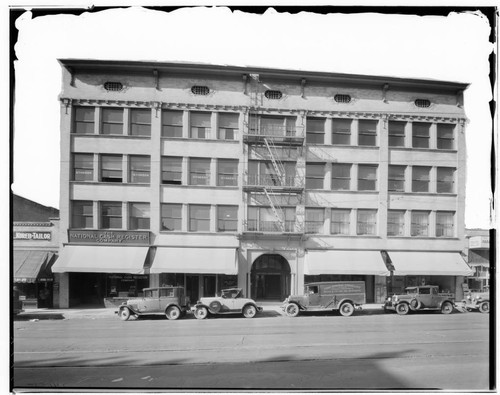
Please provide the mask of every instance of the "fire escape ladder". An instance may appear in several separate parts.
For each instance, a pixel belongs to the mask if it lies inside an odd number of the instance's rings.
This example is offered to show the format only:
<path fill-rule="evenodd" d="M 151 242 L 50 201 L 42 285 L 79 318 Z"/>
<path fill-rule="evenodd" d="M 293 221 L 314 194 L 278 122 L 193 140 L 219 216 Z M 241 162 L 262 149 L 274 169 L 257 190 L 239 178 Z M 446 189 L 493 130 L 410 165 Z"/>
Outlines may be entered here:
<path fill-rule="evenodd" d="M 273 142 L 267 138 L 265 138 L 264 141 L 269 152 L 271 160 L 272 163 L 277 176 L 281 185 L 282 186 L 286 186 L 286 174 L 285 169 L 282 162 L 277 158 L 277 151 L 275 146 Z"/>
<path fill-rule="evenodd" d="M 278 222 L 280 228 L 282 232 L 285 232 L 284 214 L 283 211 L 277 202 L 273 202 L 273 200 L 271 196 L 267 190 L 267 188 L 264 188 L 264 191 L 269 202 L 272 210 Z"/>

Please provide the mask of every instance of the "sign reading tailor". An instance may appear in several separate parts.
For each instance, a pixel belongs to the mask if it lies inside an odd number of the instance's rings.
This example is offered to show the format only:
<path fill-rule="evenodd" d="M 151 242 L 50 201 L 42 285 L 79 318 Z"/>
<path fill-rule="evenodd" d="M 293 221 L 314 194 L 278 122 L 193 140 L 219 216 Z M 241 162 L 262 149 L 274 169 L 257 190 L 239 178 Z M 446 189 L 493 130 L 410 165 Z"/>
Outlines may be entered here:
<path fill-rule="evenodd" d="M 51 239 L 51 232 L 20 232 L 16 231 L 15 233 L 14 231 L 14 240 L 33 240 L 50 241 Z"/>
<path fill-rule="evenodd" d="M 84 244 L 121 244 L 149 245 L 149 237 L 150 233 L 147 231 L 123 231 L 101 230 L 68 230 L 68 239 L 69 243 Z"/>

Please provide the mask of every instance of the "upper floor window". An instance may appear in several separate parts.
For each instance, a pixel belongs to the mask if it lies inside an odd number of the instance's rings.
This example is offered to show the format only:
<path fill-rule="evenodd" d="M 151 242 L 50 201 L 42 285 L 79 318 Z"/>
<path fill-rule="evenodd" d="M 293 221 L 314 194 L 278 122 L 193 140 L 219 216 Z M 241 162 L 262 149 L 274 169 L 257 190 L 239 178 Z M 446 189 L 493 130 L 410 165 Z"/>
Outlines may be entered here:
<path fill-rule="evenodd" d="M 391 147 L 405 147 L 405 132 L 406 122 L 394 121 L 389 121 L 388 125 L 389 145 Z"/>
<path fill-rule="evenodd" d="M 363 146 L 377 146 L 377 129 L 378 121 L 374 120 L 359 120 L 359 128 L 358 141 L 358 145 Z"/>
<path fill-rule="evenodd" d="M 217 138 L 221 140 L 237 140 L 237 134 L 239 126 L 238 127 L 239 118 L 239 114 L 227 113 L 219 113 L 219 117 L 218 134 Z"/>
<path fill-rule="evenodd" d="M 405 174 L 406 166 L 396 165 L 389 165 L 388 174 L 388 190 L 392 192 L 405 192 Z"/>
<path fill-rule="evenodd" d="M 351 130 L 352 120 L 348 119 L 341 119 L 334 118 L 332 121 L 332 145 L 351 145 Z"/>
<path fill-rule="evenodd" d="M 324 189 L 324 183 L 325 165 L 323 164 L 306 164 L 306 189 Z"/>
<path fill-rule="evenodd" d="M 122 175 L 122 155 L 101 155 L 101 182 L 110 182 L 119 183 L 123 182 Z"/>
<path fill-rule="evenodd" d="M 75 107 L 75 111 L 74 113 L 75 117 L 74 126 L 74 132 L 80 134 L 94 134 L 95 111 L 95 107 Z"/>
<path fill-rule="evenodd" d="M 206 86 L 202 86 L 194 85 L 196 86 L 192 86 L 191 91 L 193 94 L 198 95 L 207 95 L 210 93 L 210 89 Z"/>
<path fill-rule="evenodd" d="M 129 230 L 141 230 L 150 229 L 150 203 L 130 203 L 129 208 Z"/>
<path fill-rule="evenodd" d="M 350 234 L 350 218 L 351 210 L 347 209 L 331 209 L 331 234 L 339 234 L 346 235 Z"/>
<path fill-rule="evenodd" d="M 189 185 L 210 185 L 210 166 L 211 160 L 208 158 L 190 158 L 190 167 L 189 172 L 190 176 L 190 180 Z"/>
<path fill-rule="evenodd" d="M 225 206 L 221 205 L 217 207 L 217 232 L 237 232 L 238 212 L 238 206 Z"/>
<path fill-rule="evenodd" d="M 332 163 L 332 190 L 350 190 L 351 174 L 351 169 L 352 165 L 350 164 Z"/>
<path fill-rule="evenodd" d="M 101 134 L 110 135 L 123 135 L 123 108 L 102 108 L 101 113 L 102 120 L 101 121 Z"/>
<path fill-rule="evenodd" d="M 182 132 L 183 126 L 183 111 L 162 110 L 162 124 L 161 137 L 172 137 L 181 138 L 183 134 Z"/>
<path fill-rule="evenodd" d="M 151 136 L 151 109 L 131 109 L 130 112 L 130 135 L 139 136 Z"/>
<path fill-rule="evenodd" d="M 416 107 L 425 108 L 426 108 L 430 107 L 431 103 L 430 100 L 426 99 L 416 99 L 414 103 Z"/>
<path fill-rule="evenodd" d="M 455 218 L 455 212 L 437 211 L 436 214 L 436 237 L 454 237 L 455 235 L 454 226 Z"/>
<path fill-rule="evenodd" d="M 346 94 L 337 94 L 334 96 L 334 100 L 338 103 L 350 103 L 351 101 L 351 96 Z"/>
<path fill-rule="evenodd" d="M 323 233 L 324 221 L 324 208 L 305 208 L 305 224 L 306 230 L 305 228 L 306 233 L 313 234 L 319 234 Z"/>
<path fill-rule="evenodd" d="M 414 122 L 412 124 L 412 148 L 429 148 L 430 132 L 430 123 Z"/>
<path fill-rule="evenodd" d="M 211 113 L 207 112 L 192 112 L 190 115 L 190 138 L 201 139 L 206 139 L 210 137 L 211 119 Z"/>
<path fill-rule="evenodd" d="M 264 94 L 267 99 L 274 100 L 278 100 L 282 98 L 283 97 L 283 93 L 281 91 L 277 90 L 266 90 Z"/>
<path fill-rule="evenodd" d="M 437 178 L 436 176 L 437 184 L 436 189 L 438 193 L 455 193 L 455 168 L 442 167 L 438 167 L 437 170 Z"/>
<path fill-rule="evenodd" d="M 286 136 L 291 137 L 296 135 L 296 118 L 294 117 L 263 116 L 259 119 L 254 118 L 250 118 L 251 128 L 256 128 L 260 123 L 259 133 L 263 135 L 270 136 Z"/>
<path fill-rule="evenodd" d="M 100 209 L 101 207 L 101 229 L 122 229 L 122 202 L 101 202 Z"/>
<path fill-rule="evenodd" d="M 93 228 L 93 201 L 72 201 L 72 219 L 71 226 L 72 228 L 89 229 Z"/>
<path fill-rule="evenodd" d="M 451 124 L 443 124 L 437 123 L 437 149 L 451 150 L 455 149 L 455 145 L 454 136 L 455 125 Z"/>
<path fill-rule="evenodd" d="M 357 235 L 377 235 L 377 210 L 358 209 L 357 214 Z"/>
<path fill-rule="evenodd" d="M 430 173 L 431 167 L 423 166 L 413 166 L 412 171 L 412 192 L 429 192 L 430 177 Z"/>
<path fill-rule="evenodd" d="M 324 144 L 325 128 L 325 119 L 317 118 L 307 118 L 306 123 L 306 143 L 311 144 Z"/>
<path fill-rule="evenodd" d="M 207 232 L 210 231 L 210 205 L 189 205 L 189 230 L 194 232 L 199 231 L 203 231 Z"/>
<path fill-rule="evenodd" d="M 104 83 L 104 89 L 108 91 L 119 91 L 123 90 L 123 85 L 121 82 L 117 82 L 109 81 Z"/>
<path fill-rule="evenodd" d="M 141 183 L 150 184 L 150 156 L 129 156 L 129 183 Z"/>
<path fill-rule="evenodd" d="M 378 169 L 377 165 L 358 165 L 358 191 L 373 191 L 377 190 L 377 169 Z"/>
<path fill-rule="evenodd" d="M 93 165 L 94 155 L 92 154 L 79 154 L 75 153 L 73 156 L 73 181 L 93 181 L 94 173 L 94 163 Z"/>
<path fill-rule="evenodd" d="M 226 159 L 218 159 L 217 176 L 217 186 L 237 186 L 238 178 L 238 160 Z"/>
<path fill-rule="evenodd" d="M 166 184 L 181 185 L 182 183 L 182 157 L 162 157 L 162 184 Z"/>
<path fill-rule="evenodd" d="M 248 211 L 247 230 L 250 231 L 275 232 L 279 232 L 283 231 L 279 221 L 274 212 L 270 207 L 261 207 L 249 206 Z M 281 221 L 284 227 L 285 232 L 292 232 L 295 228 L 295 221 L 296 211 L 295 207 L 281 207 L 282 216 Z"/>
<path fill-rule="evenodd" d="M 412 211 L 411 216 L 411 236 L 429 236 L 429 211 Z"/>
<path fill-rule="evenodd" d="M 387 236 L 404 236 L 405 230 L 405 211 L 397 210 L 388 210 L 387 217 Z"/>
<path fill-rule="evenodd" d="M 161 205 L 161 220 L 162 230 L 169 231 L 182 231 L 182 204 L 177 204 L 167 203 Z"/>

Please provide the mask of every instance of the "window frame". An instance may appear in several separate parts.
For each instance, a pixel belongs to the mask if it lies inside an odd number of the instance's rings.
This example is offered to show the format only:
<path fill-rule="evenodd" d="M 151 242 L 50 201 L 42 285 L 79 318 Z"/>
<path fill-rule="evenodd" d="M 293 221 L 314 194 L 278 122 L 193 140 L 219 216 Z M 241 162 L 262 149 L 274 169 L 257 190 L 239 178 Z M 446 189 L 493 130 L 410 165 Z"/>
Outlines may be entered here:
<path fill-rule="evenodd" d="M 239 113 L 219 113 L 217 139 L 220 140 L 224 140 L 231 141 L 238 140 L 239 122 Z M 229 127 L 221 126 L 224 117 L 236 117 L 236 127 Z M 232 138 L 228 138 L 228 130 L 232 134 Z M 231 124 L 231 122 L 227 122 L 227 124 Z"/>
<path fill-rule="evenodd" d="M 123 211 L 122 202 L 110 201 L 101 201 L 99 205 L 99 221 L 100 229 L 114 229 L 121 230 L 123 227 Z M 112 214 L 104 215 L 104 210 L 106 206 L 109 208 L 119 208 L 121 214 Z M 111 224 L 112 219 L 116 219 L 119 218 L 120 223 L 120 227 L 112 227 Z M 109 226 L 105 227 L 105 218 L 108 218 Z"/>
<path fill-rule="evenodd" d="M 431 123 L 423 122 L 412 122 L 412 148 L 421 149 L 429 149 L 430 147 Z M 419 146 L 415 143 L 419 141 L 424 142 L 425 140 L 425 146 Z M 425 131 L 426 129 L 426 134 L 422 134 L 422 132 L 424 129 L 424 125 L 426 126 Z M 418 131 L 420 134 L 417 134 Z"/>
<path fill-rule="evenodd" d="M 150 228 L 151 212 L 150 203 L 144 202 L 130 202 L 128 209 L 129 213 L 128 214 L 128 230 L 149 230 Z M 133 215 L 135 209 L 141 212 L 141 207 L 142 205 L 142 210 L 148 213 L 148 216 L 141 216 L 141 217 Z M 147 222 L 147 224 L 140 226 L 141 222 Z M 140 221 L 145 219 L 148 221 Z M 137 226 L 133 225 L 137 222 Z"/>
<path fill-rule="evenodd" d="M 95 113 L 96 107 L 78 106 L 74 106 L 74 112 L 73 133 L 78 134 L 84 135 L 95 134 Z M 84 111 L 87 110 L 92 114 L 91 120 L 86 120 L 84 115 L 82 119 L 78 119 L 80 110 Z M 79 125 L 86 125 L 83 129 L 85 131 L 80 131 Z"/>
<path fill-rule="evenodd" d="M 332 145 L 347 146 L 351 145 L 351 141 L 352 129 L 353 120 L 348 118 L 332 118 Z M 349 124 L 349 129 L 342 129 L 337 126 L 342 126 L 342 122 L 343 123 Z M 336 137 L 341 140 L 347 138 L 347 142 L 340 142 L 336 141 Z"/>
<path fill-rule="evenodd" d="M 188 228 L 189 232 L 210 232 L 211 214 L 211 206 L 203 204 L 189 204 L 188 209 L 188 217 L 189 224 Z M 208 214 L 208 218 L 200 217 L 194 217 L 193 212 L 194 208 L 200 209 L 201 208 L 205 209 Z M 208 229 L 199 229 L 199 224 L 200 222 L 206 225 L 208 225 Z M 195 227 L 193 221 L 196 221 L 197 225 Z"/>
<path fill-rule="evenodd" d="M 184 115 L 182 110 L 174 110 L 166 109 L 161 112 L 162 119 L 161 130 L 161 138 L 183 138 L 183 115 Z M 180 123 L 175 123 L 175 119 L 171 120 L 167 120 L 167 115 L 172 113 L 172 117 L 175 115 L 180 117 Z M 172 135 L 169 135 L 168 131 L 173 131 Z"/>
<path fill-rule="evenodd" d="M 391 192 L 405 192 L 406 188 L 405 189 L 406 179 L 406 172 L 407 166 L 405 165 L 389 165 L 388 168 L 388 191 Z M 391 175 L 391 170 L 396 170 L 394 169 L 398 169 L 402 170 L 402 176 L 399 174 L 395 175 L 393 172 Z M 402 183 L 402 188 L 392 188 L 391 190 L 391 186 L 396 184 L 397 182 L 397 184 Z"/>
<path fill-rule="evenodd" d="M 217 232 L 238 232 L 238 205 L 217 205 Z M 229 209 L 234 210 L 234 218 L 227 219 L 221 218 L 221 214 L 224 214 L 223 209 Z M 233 225 L 226 229 L 225 223 Z"/>
<path fill-rule="evenodd" d="M 120 136 L 124 135 L 124 109 L 120 107 L 101 107 L 101 111 L 100 134 L 108 136 Z M 105 120 L 105 116 L 106 112 L 110 112 L 121 113 L 121 121 L 115 121 Z M 121 125 L 121 133 L 116 133 L 104 131 L 106 129 L 105 125 L 109 125 L 110 130 L 113 131 L 117 125 Z"/>
<path fill-rule="evenodd" d="M 87 200 L 71 200 L 71 229 L 93 229 L 94 227 L 93 202 L 94 201 Z M 76 226 L 75 218 L 81 218 L 86 226 Z M 75 212 L 76 207 L 82 207 L 82 212 L 77 214 Z M 90 214 L 85 214 L 84 207 L 90 207 Z M 86 227 L 87 221 L 90 218 L 91 225 Z"/>
<path fill-rule="evenodd" d="M 360 119 L 358 122 L 358 146 L 369 147 L 378 147 L 378 126 L 379 120 L 374 120 Z M 370 125 L 374 123 L 374 129 L 372 130 L 369 128 L 364 129 L 361 125 Z M 362 142 L 362 139 L 367 140 Z"/>
<path fill-rule="evenodd" d="M 405 147 L 406 130 L 406 126 L 407 122 L 403 121 L 393 121 L 389 120 L 388 125 L 388 143 L 389 147 Z M 394 143 L 394 140 L 400 141 L 402 139 L 402 143 Z M 402 130 L 399 129 L 402 125 Z M 394 128 L 391 128 L 391 124 L 392 126 Z"/>
<path fill-rule="evenodd" d="M 430 180 L 431 166 L 412 166 L 412 187 L 411 191 L 414 193 L 429 193 L 430 191 Z M 424 170 L 422 169 L 427 169 L 427 178 L 425 179 L 416 179 L 415 175 L 416 175 L 415 169 L 416 170 Z M 422 183 L 422 186 L 425 181 L 427 187 L 426 190 L 416 190 L 419 188 L 416 188 L 416 183 Z"/>
<path fill-rule="evenodd" d="M 324 181 L 326 172 L 325 169 L 325 163 L 306 163 L 306 181 L 305 179 L 306 184 L 305 185 L 306 189 L 324 190 Z M 318 168 L 321 166 L 322 168 L 322 173 L 323 173 L 321 177 L 320 176 L 315 174 L 311 175 L 310 173 L 308 176 L 308 167 L 311 168 L 315 168 L 314 167 Z M 316 182 L 320 182 L 318 181 L 321 180 L 321 186 L 320 188 L 312 187 L 308 185 L 310 180 L 312 180 Z"/>
<path fill-rule="evenodd" d="M 238 177 L 239 173 L 238 171 L 239 161 L 236 159 L 217 159 L 217 186 L 228 187 L 233 187 L 238 186 Z M 228 173 L 221 171 L 221 164 L 230 164 L 230 163 L 235 165 L 234 172 L 232 173 Z M 220 181 L 225 177 L 229 180 L 233 182 L 228 184 Z"/>
<path fill-rule="evenodd" d="M 405 236 L 405 214 L 406 214 L 405 210 L 387 210 L 387 237 L 400 237 Z M 394 215 L 398 215 L 398 221 L 394 221 L 394 216 L 391 219 L 391 214 Z M 392 231 L 393 229 L 397 229 L 397 231 Z"/>
<path fill-rule="evenodd" d="M 330 218 L 331 216 L 330 229 L 330 233 L 334 235 L 351 235 L 350 229 L 351 219 L 351 209 L 331 209 Z M 347 219 L 347 221 L 334 221 L 334 214 L 341 214 L 345 215 L 342 219 Z M 334 231 L 334 226 L 338 226 L 338 232 Z M 346 230 L 345 232 L 342 230 Z"/>
<path fill-rule="evenodd" d="M 90 182 L 94 181 L 94 153 L 72 153 L 72 181 L 79 182 Z M 89 173 L 86 172 L 90 172 L 90 178 L 77 179 L 76 174 L 78 170 L 82 171 L 84 175 Z M 83 160 L 77 160 L 78 157 L 89 157 L 89 166 L 87 167 L 83 166 L 88 162 Z M 78 168 L 77 163 L 82 163 Z"/>
<path fill-rule="evenodd" d="M 169 156 L 162 156 L 161 159 L 162 168 L 161 169 L 161 185 L 183 185 L 183 179 L 182 175 L 183 171 L 183 157 Z M 179 162 L 180 171 L 174 171 L 170 168 L 167 166 L 169 161 L 174 161 Z M 179 179 L 174 178 L 166 180 L 166 175 L 169 173 L 176 175 L 179 175 Z"/>
<path fill-rule="evenodd" d="M 183 207 L 182 203 L 162 203 L 160 209 L 161 231 L 172 232 L 178 231 L 182 231 L 182 225 Z M 177 209 L 180 215 L 176 217 L 177 211 L 172 210 L 172 216 L 166 216 L 165 209 L 170 206 L 173 209 Z M 169 220 L 173 222 L 174 228 L 169 230 L 165 225 Z"/>
<path fill-rule="evenodd" d="M 137 137 L 151 137 L 152 117 L 151 112 L 151 108 L 130 108 L 130 124 L 129 135 Z M 134 122 L 134 114 L 140 113 L 142 112 L 149 113 L 149 123 L 145 122 L 141 122 L 136 120 Z M 142 127 L 146 127 L 146 133 L 141 132 L 139 133 L 134 133 L 135 128 L 140 130 Z"/>
<path fill-rule="evenodd" d="M 305 207 L 305 234 L 324 234 L 325 214 L 325 208 L 309 207 Z M 308 215 L 313 213 L 321 213 L 322 220 L 314 220 L 308 219 Z"/>
<path fill-rule="evenodd" d="M 325 145 L 325 138 L 326 118 L 308 117 L 306 119 L 306 144 L 310 144 Z M 313 124 L 319 125 L 322 121 L 322 131 L 321 128 L 316 129 Z M 319 139 L 316 141 L 317 137 Z"/>
<path fill-rule="evenodd" d="M 411 210 L 411 218 L 410 235 L 413 237 L 429 237 L 430 220 L 429 219 L 430 215 L 430 211 L 426 210 Z M 419 215 L 421 219 L 422 218 L 426 218 L 426 223 L 417 223 L 416 220 Z"/>
<path fill-rule="evenodd" d="M 340 191 L 350 191 L 351 189 L 352 168 L 352 164 L 348 163 L 332 163 L 331 180 L 331 190 Z M 348 169 L 348 175 L 350 176 L 346 177 L 341 174 L 336 173 L 336 169 Z M 336 187 L 335 185 L 337 181 L 342 184 L 347 182 L 347 188 L 340 187 Z"/>
<path fill-rule="evenodd" d="M 455 134 L 456 126 L 455 124 L 437 123 L 436 128 L 436 140 L 437 138 L 436 145 L 437 149 L 442 150 L 455 150 Z M 446 128 L 451 128 L 451 137 L 443 137 L 442 134 L 447 132 Z M 443 147 L 443 142 L 449 143 L 449 146 Z"/>
<path fill-rule="evenodd" d="M 456 192 L 455 182 L 456 176 L 456 168 L 452 167 L 436 167 L 436 192 L 440 194 L 455 194 Z M 450 171 L 452 180 L 450 181 L 445 181 L 440 173 L 444 171 Z M 443 190 L 443 186 L 446 186 L 449 185 L 449 189 L 448 187 L 447 190 Z"/>
<path fill-rule="evenodd" d="M 129 159 L 129 169 L 128 183 L 138 184 L 149 185 L 151 181 L 151 161 L 150 156 L 146 155 L 129 155 L 128 159 Z M 134 172 L 142 174 L 147 174 L 147 182 L 134 181 L 133 171 Z M 141 169 L 137 169 L 133 168 L 138 164 L 134 164 L 134 160 L 142 159 L 145 161 L 142 163 L 147 163 L 147 170 Z"/>
<path fill-rule="evenodd" d="M 456 211 L 436 211 L 436 228 L 435 226 L 436 233 L 436 237 L 441 238 L 455 238 L 455 229 Z M 451 217 L 451 224 L 440 222 L 440 217 L 442 218 L 445 214 Z M 447 230 L 452 230 L 448 233 Z"/>
<path fill-rule="evenodd" d="M 376 236 L 378 231 L 377 218 L 378 210 L 374 209 L 358 209 L 356 219 L 357 219 L 356 224 L 356 231 L 357 235 L 366 236 Z M 364 222 L 361 221 L 362 215 L 366 215 L 369 214 L 373 215 L 373 220 Z M 366 228 L 366 232 L 362 231 L 364 225 Z M 372 228 L 372 232 L 368 231 Z"/>
<path fill-rule="evenodd" d="M 207 186 L 211 185 L 211 158 L 189 157 L 189 181 L 188 185 L 193 186 Z M 200 170 L 200 168 L 196 169 L 193 169 L 193 163 L 197 163 L 195 162 L 202 163 L 208 163 L 208 166 L 203 173 Z M 205 183 L 193 183 L 193 180 L 197 178 L 200 180 L 205 180 Z M 202 175 L 204 176 L 197 176 Z"/>
<path fill-rule="evenodd" d="M 358 164 L 358 168 L 357 191 L 378 191 L 378 165 L 368 164 Z M 370 178 L 371 174 L 368 174 L 362 177 L 362 170 L 366 169 L 374 169 L 374 174 L 375 178 L 373 179 Z M 373 187 L 365 188 L 366 187 L 361 188 L 362 185 L 369 184 L 373 184 Z"/>
<path fill-rule="evenodd" d="M 191 112 L 190 116 L 189 139 L 210 139 L 211 133 L 211 123 L 212 113 L 207 111 L 203 112 Z M 198 125 L 194 123 L 195 116 L 208 116 L 208 122 L 209 126 L 199 126 L 204 124 L 205 120 Z M 199 132 L 203 129 L 202 133 Z"/>
<path fill-rule="evenodd" d="M 123 183 L 123 155 L 119 154 L 100 154 L 100 168 L 99 181 L 107 183 Z M 105 168 L 106 164 L 104 158 L 119 158 L 120 168 L 119 170 L 111 168 Z M 121 177 L 104 177 L 103 175 L 105 171 L 112 172 L 119 172 Z M 116 178 L 116 181 L 112 180 Z M 112 163 L 113 161 L 109 162 Z"/>

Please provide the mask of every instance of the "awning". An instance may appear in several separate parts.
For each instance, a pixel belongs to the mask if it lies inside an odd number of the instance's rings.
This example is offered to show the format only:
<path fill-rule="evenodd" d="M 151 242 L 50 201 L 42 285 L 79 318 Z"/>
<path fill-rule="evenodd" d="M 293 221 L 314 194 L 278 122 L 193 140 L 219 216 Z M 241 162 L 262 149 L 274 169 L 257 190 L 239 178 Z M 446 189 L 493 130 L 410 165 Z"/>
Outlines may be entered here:
<path fill-rule="evenodd" d="M 144 265 L 149 247 L 125 246 L 65 246 L 60 256 L 53 266 L 51 271 L 59 273 L 70 272 L 118 273 L 144 274 Z"/>
<path fill-rule="evenodd" d="M 236 248 L 207 248 L 157 247 L 156 254 L 150 272 L 151 273 L 178 273 L 223 274 L 234 275 L 238 273 Z"/>
<path fill-rule="evenodd" d="M 382 258 L 380 251 L 361 251 L 339 250 L 328 250 L 322 251 L 308 250 L 305 259 L 304 275 L 335 274 L 358 275 L 371 275 L 388 276 L 390 273 L 385 264 Z"/>
<path fill-rule="evenodd" d="M 47 281 L 49 276 L 47 272 L 51 270 L 47 267 L 54 254 L 48 251 L 32 250 L 13 250 L 14 276 L 14 282 L 32 283 L 38 280 L 43 281 Z"/>
<path fill-rule="evenodd" d="M 471 276 L 473 272 L 462 257 L 459 252 L 411 252 L 387 251 L 395 268 L 394 275 L 402 276 L 409 275 L 437 275 L 460 276 Z"/>

